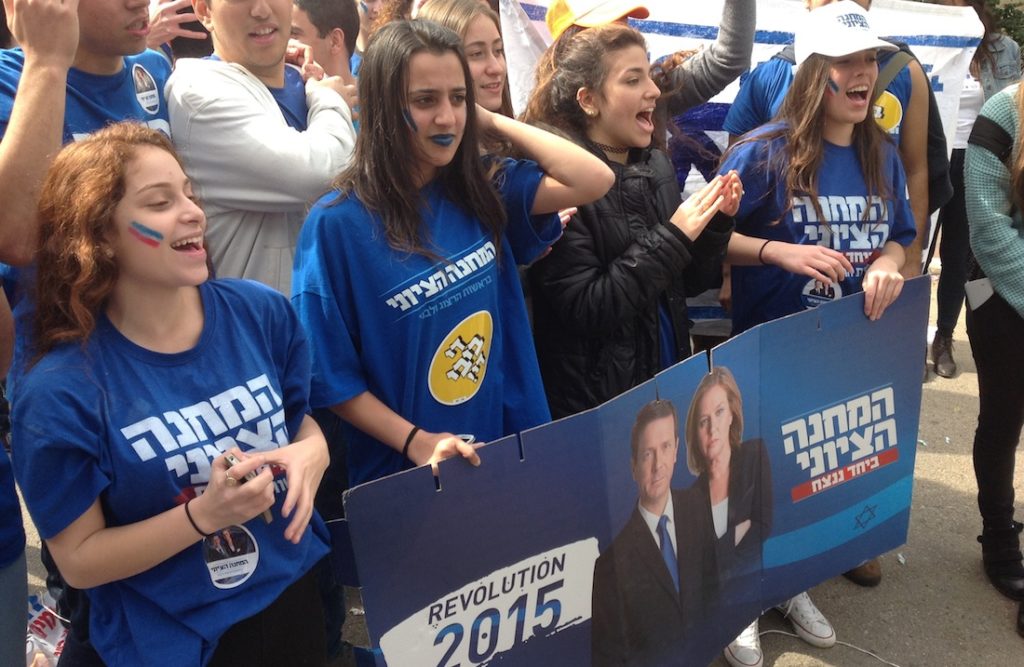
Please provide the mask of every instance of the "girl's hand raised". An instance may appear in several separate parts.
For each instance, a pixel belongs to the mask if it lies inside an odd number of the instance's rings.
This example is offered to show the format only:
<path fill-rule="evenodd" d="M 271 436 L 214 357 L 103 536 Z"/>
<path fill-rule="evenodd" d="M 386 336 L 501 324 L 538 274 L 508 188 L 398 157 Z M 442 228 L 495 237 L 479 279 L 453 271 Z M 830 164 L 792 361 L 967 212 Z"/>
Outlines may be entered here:
<path fill-rule="evenodd" d="M 689 197 L 677 209 L 669 220 L 692 241 L 697 239 L 703 231 L 707 224 L 721 208 L 725 199 L 724 190 L 727 178 L 719 175 L 714 178 L 703 188 Z"/>
<path fill-rule="evenodd" d="M 738 172 L 735 170 L 731 170 L 724 175 L 723 186 L 723 200 L 720 211 L 726 215 L 731 216 L 735 216 L 738 211 L 744 191 Z"/>
<path fill-rule="evenodd" d="M 476 103 L 477 127 L 479 136 L 483 136 L 495 131 L 494 113 L 477 104 Z"/>

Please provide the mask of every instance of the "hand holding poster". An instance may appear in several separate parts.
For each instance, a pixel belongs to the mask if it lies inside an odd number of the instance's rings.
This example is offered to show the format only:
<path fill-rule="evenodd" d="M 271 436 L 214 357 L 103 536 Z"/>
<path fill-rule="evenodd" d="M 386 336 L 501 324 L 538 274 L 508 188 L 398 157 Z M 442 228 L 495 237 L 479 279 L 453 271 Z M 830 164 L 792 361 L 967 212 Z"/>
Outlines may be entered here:
<path fill-rule="evenodd" d="M 865 319 L 861 294 L 758 327 L 715 349 L 711 358 L 693 357 L 601 407 L 484 446 L 479 469 L 456 460 L 441 463 L 437 483 L 426 466 L 352 489 L 346 504 L 371 639 L 381 648 L 381 665 L 464 665 L 706 664 L 761 611 L 906 540 L 921 396 L 920 367 L 928 304 L 928 280 L 908 281 L 901 296 L 878 322 Z M 720 536 L 712 508 L 717 504 L 713 469 L 726 446 L 729 452 L 728 520 Z M 659 404 L 672 404 L 668 412 L 643 416 Z M 660 525 L 658 513 L 669 514 L 675 530 Z"/>

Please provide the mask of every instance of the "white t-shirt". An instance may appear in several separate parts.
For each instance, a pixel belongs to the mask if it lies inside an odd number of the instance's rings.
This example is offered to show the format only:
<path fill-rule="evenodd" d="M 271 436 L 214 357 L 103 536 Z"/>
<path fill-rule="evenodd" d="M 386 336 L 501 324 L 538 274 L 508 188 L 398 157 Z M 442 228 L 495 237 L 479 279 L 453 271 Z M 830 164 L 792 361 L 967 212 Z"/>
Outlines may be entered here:
<path fill-rule="evenodd" d="M 967 149 L 968 139 L 976 119 L 984 103 L 984 93 L 980 81 L 968 71 L 965 78 L 961 92 L 956 131 L 952 146 L 953 149 Z"/>

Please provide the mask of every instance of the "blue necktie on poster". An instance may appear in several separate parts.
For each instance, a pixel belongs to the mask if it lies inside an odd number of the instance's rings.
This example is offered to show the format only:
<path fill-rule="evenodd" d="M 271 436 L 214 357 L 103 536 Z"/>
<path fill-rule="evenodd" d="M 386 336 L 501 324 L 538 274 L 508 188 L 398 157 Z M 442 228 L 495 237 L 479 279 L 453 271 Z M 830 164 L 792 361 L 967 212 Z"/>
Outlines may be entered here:
<path fill-rule="evenodd" d="M 658 527 L 658 531 L 661 553 L 673 581 L 677 594 L 679 590 L 679 581 L 678 566 L 675 553 L 667 529 L 668 516 L 662 515 L 659 520 Z"/>

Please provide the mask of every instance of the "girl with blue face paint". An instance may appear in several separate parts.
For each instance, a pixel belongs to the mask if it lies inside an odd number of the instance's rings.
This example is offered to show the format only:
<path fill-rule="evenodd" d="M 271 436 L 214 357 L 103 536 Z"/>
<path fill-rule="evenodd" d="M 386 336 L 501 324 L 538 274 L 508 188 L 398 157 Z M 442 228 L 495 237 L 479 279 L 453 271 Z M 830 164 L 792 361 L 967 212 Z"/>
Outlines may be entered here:
<path fill-rule="evenodd" d="M 79 628 L 69 634 L 62 659 L 75 664 L 139 665 L 325 664 L 323 625 L 309 619 L 321 613 L 312 570 L 329 551 L 326 527 L 313 508 L 313 499 L 328 461 L 327 443 L 308 412 L 309 363 L 306 336 L 285 297 L 250 280 L 209 280 L 205 238 L 207 220 L 167 136 L 135 123 L 114 124 L 64 148 L 54 161 L 39 195 L 40 229 L 29 363 L 18 381 L 13 434 L 20 444 L 12 461 L 26 504 L 63 577 L 88 597 L 87 635 Z M 260 629 L 272 622 L 289 641 L 267 638 Z M 199 406 L 204 423 L 186 416 Z"/>
<path fill-rule="evenodd" d="M 313 341 L 313 406 L 330 408 L 346 422 L 351 485 L 454 455 L 479 464 L 474 447 L 453 433 L 468 433 L 481 443 L 546 422 L 550 418 L 544 400 L 516 265 L 529 263 L 558 237 L 562 230 L 554 211 L 598 198 L 611 185 L 612 175 L 602 163 L 568 141 L 478 107 L 459 35 L 430 21 L 392 22 L 379 30 L 366 53 L 359 82 L 362 128 L 351 167 L 337 178 L 335 189 L 314 206 L 301 232 L 294 270 L 293 301 Z M 504 139 L 530 160 L 481 158 L 479 137 L 486 132 Z"/>
<path fill-rule="evenodd" d="M 870 115 L 872 93 L 878 75 L 877 50 L 897 48 L 875 36 L 861 6 L 842 0 L 811 11 L 796 34 L 795 51 L 798 70 L 774 121 L 745 135 L 725 155 L 719 173 L 737 170 L 747 188 L 736 216 L 737 225 L 726 256 L 732 264 L 732 331 L 737 334 L 761 323 L 861 291 L 865 292 L 865 315 L 875 321 L 901 293 L 904 248 L 915 239 L 916 230 L 907 195 L 906 177 L 896 147 Z M 813 646 L 828 647 L 836 642 L 835 630 L 805 592 L 777 607 L 789 619 L 798 635 Z M 725 649 L 730 664 L 760 664 L 762 657 L 756 621 Z"/>
<path fill-rule="evenodd" d="M 870 119 L 871 95 L 878 75 L 877 50 L 896 48 L 871 33 L 866 13 L 854 2 L 836 2 L 810 12 L 796 36 L 797 75 L 775 122 L 745 136 L 725 157 L 721 170 L 739 169 L 741 176 L 767 168 L 770 186 L 747 192 L 737 216 L 737 231 L 729 245 L 729 258 L 739 269 L 733 272 L 733 331 L 737 334 L 758 323 L 818 304 L 825 293 L 840 296 L 862 290 L 866 293 L 865 315 L 877 320 L 902 290 L 899 271 L 905 261 L 903 246 L 913 240 L 913 216 L 907 208 L 906 178 L 891 141 Z M 785 298 L 761 281 L 773 276 L 790 291 Z M 870 241 L 870 245 L 851 247 L 850 227 Z M 823 206 L 824 196 L 843 196 L 846 207 Z M 737 276 L 747 286 L 737 289 Z"/>

